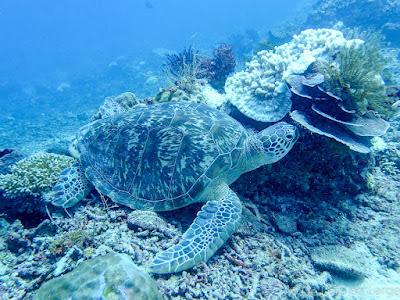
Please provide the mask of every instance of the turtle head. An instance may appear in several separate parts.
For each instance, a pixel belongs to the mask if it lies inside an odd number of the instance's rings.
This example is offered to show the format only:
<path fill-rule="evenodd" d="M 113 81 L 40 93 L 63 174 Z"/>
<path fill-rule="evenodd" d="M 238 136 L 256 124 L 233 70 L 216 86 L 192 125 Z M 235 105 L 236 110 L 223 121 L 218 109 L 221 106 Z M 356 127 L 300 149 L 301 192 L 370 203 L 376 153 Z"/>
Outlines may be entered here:
<path fill-rule="evenodd" d="M 266 164 L 273 163 L 279 160 L 287 154 L 291 149 L 299 137 L 299 133 L 298 128 L 294 126 L 284 122 L 280 122 L 269 127 L 256 134 L 257 139 L 262 143 L 262 148 L 267 159 Z"/>
<path fill-rule="evenodd" d="M 250 169 L 254 169 L 266 164 L 270 164 L 276 162 L 286 155 L 291 149 L 299 137 L 298 129 L 294 126 L 284 122 L 280 122 L 269 127 L 249 138 L 246 147 L 246 155 Z"/>

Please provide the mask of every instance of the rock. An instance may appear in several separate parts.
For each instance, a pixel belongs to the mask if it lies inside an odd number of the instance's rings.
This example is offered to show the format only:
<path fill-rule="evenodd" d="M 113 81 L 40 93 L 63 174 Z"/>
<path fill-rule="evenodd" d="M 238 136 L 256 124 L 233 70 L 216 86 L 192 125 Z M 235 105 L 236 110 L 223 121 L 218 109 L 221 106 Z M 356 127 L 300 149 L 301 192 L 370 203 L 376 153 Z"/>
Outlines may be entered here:
<path fill-rule="evenodd" d="M 276 226 L 278 230 L 285 234 L 290 235 L 296 232 L 297 230 L 297 224 L 295 220 L 294 220 L 290 217 L 284 214 L 280 213 L 274 213 L 273 216 L 273 221 Z"/>
<path fill-rule="evenodd" d="M 61 299 L 110 299 L 153 300 L 163 299 L 153 279 L 143 270 L 133 263 L 132 259 L 128 255 L 112 252 L 102 256 L 82 262 L 75 270 L 60 277 L 52 279 L 42 285 L 36 295 L 35 299 L 39 300 L 44 299 Z"/>
<path fill-rule="evenodd" d="M 325 270 L 342 277 L 349 278 L 362 279 L 367 277 L 368 263 L 364 253 L 361 251 L 356 251 L 340 245 L 326 245 L 322 246 L 314 247 L 311 250 L 311 258 L 315 266 L 323 270 Z"/>
<path fill-rule="evenodd" d="M 6 174 L 10 171 L 10 167 L 19 161 L 26 157 L 26 156 L 17 150 L 15 149 L 0 149 L 0 174 Z"/>

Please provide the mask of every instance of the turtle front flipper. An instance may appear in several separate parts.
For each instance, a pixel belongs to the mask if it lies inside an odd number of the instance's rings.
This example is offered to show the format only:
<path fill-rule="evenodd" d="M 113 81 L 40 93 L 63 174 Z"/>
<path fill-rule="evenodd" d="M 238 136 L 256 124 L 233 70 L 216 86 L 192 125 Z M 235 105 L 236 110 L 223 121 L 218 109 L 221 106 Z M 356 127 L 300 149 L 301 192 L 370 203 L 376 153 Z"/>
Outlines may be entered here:
<path fill-rule="evenodd" d="M 157 254 L 150 267 L 150 272 L 160 274 L 179 272 L 191 268 L 201 262 L 205 262 L 221 247 L 237 228 L 239 224 L 242 210 L 241 202 L 236 194 L 227 187 L 227 192 L 220 200 L 207 202 L 202 208 L 191 226 L 184 234 L 181 241 L 177 244 L 162 252 Z"/>
<path fill-rule="evenodd" d="M 68 167 L 62 172 L 58 181 L 54 187 L 52 191 L 54 194 L 54 198 L 51 203 L 56 206 L 67 208 L 71 207 L 75 205 L 81 200 L 87 196 L 93 187 L 86 177 L 82 170 L 80 163 L 75 163 Z"/>

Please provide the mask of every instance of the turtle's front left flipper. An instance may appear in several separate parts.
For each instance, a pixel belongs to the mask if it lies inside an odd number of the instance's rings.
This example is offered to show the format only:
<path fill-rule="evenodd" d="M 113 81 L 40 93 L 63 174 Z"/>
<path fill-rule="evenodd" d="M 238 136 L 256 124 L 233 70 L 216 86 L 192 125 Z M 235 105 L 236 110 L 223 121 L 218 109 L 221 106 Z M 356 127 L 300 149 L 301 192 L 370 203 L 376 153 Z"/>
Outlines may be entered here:
<path fill-rule="evenodd" d="M 237 195 L 227 187 L 227 191 L 221 199 L 210 201 L 204 205 L 191 226 L 184 234 L 181 241 L 177 244 L 162 252 L 157 254 L 150 267 L 150 272 L 154 273 L 163 274 L 183 271 L 192 267 L 201 262 L 206 262 L 225 242 L 237 228 L 240 221 L 242 209 L 241 203 Z"/>

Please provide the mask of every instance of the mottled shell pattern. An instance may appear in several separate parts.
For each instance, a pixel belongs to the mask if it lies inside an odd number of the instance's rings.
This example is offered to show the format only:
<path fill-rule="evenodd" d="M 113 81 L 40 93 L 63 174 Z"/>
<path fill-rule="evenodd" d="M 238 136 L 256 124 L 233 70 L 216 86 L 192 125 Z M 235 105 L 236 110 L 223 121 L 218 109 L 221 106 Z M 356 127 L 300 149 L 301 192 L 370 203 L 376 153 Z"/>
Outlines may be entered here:
<path fill-rule="evenodd" d="M 200 201 L 210 184 L 223 177 L 225 173 L 236 167 L 243 152 L 243 144 L 247 136 L 246 131 L 241 124 L 224 113 L 202 104 L 186 102 L 167 102 L 134 109 L 124 114 L 99 120 L 85 126 L 78 134 L 78 147 L 81 154 L 81 163 L 87 176 L 100 192 L 108 196 L 116 202 L 133 208 L 158 211 L 173 210 Z"/>

